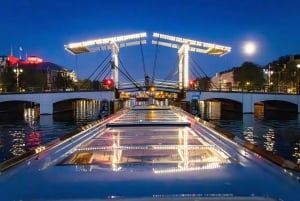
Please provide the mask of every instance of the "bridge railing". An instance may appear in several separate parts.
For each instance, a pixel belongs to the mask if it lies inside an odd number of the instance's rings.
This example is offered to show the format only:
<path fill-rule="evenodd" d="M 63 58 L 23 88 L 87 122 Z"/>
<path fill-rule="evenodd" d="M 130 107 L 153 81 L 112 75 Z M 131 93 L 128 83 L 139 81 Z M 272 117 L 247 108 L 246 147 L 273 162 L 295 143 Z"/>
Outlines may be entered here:
<path fill-rule="evenodd" d="M 224 84 L 221 84 L 217 86 L 212 86 L 208 88 L 206 87 L 199 86 L 188 88 L 188 91 L 211 91 L 232 92 L 236 92 L 259 93 L 266 93 L 287 94 L 300 94 L 300 88 L 295 86 L 295 87 L 269 85 L 265 85 L 261 87 L 257 87 L 249 85 L 250 86 L 244 86 Z M 37 87 L 33 88 L 29 88 L 28 90 L 16 91 L 5 91 L 7 90 L 1 91 L 0 89 L 0 94 L 8 94 L 31 93 L 53 93 L 78 92 L 99 91 L 112 91 L 115 89 L 111 88 L 107 89 L 103 88 L 99 89 L 74 89 L 66 88 L 68 89 L 50 90 L 46 90 L 42 88 Z M 164 91 L 171 90 L 179 91 L 178 85 L 178 81 L 166 80 L 161 80 L 157 79 L 149 84 L 158 90 Z M 140 90 L 144 91 L 149 89 L 145 86 L 145 82 L 143 79 L 142 81 L 130 82 L 126 83 L 124 82 L 120 83 L 119 87 L 119 91 L 136 91 Z"/>
<path fill-rule="evenodd" d="M 200 87 L 196 88 L 190 88 L 189 91 L 211 91 L 230 92 L 238 92 L 257 93 L 273 93 L 280 94 L 300 94 L 300 91 L 295 88 L 289 88 L 286 86 L 281 86 L 265 85 L 261 87 L 250 86 L 246 86 L 242 87 L 237 85 L 219 85 L 221 86 L 217 86 L 205 89 Z"/>

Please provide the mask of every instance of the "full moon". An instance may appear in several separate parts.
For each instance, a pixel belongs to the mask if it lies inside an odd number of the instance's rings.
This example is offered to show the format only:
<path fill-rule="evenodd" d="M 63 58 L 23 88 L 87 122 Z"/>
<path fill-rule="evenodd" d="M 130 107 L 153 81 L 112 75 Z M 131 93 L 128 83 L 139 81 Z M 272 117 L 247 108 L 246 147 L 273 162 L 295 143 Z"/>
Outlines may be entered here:
<path fill-rule="evenodd" d="M 245 54 L 250 55 L 254 54 L 256 50 L 256 46 L 255 43 L 251 42 L 246 42 L 243 48 L 245 53 Z"/>

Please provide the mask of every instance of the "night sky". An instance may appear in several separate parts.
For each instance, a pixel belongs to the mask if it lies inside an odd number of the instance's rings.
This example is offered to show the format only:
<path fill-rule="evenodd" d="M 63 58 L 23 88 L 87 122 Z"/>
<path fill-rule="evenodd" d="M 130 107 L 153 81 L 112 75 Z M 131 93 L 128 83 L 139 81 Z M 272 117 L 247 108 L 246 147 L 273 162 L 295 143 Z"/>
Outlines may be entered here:
<path fill-rule="evenodd" d="M 83 54 L 76 57 L 65 50 L 64 45 L 68 43 L 144 32 L 148 33 L 147 44 L 142 48 L 145 59 L 146 73 L 152 76 L 153 69 L 156 65 L 156 77 L 163 79 L 176 70 L 178 61 L 177 50 L 161 46 L 157 48 L 151 44 L 152 33 L 155 32 L 232 47 L 232 52 L 222 57 L 217 57 L 192 53 L 190 55 L 208 76 L 213 76 L 218 72 L 230 69 L 235 66 L 239 66 L 245 61 L 250 61 L 263 66 L 281 56 L 292 54 L 300 54 L 300 1 L 294 0 L 219 0 L 213 1 L 205 0 L 94 0 L 7 0 L 1 2 L 0 16 L 1 20 L 0 43 L 0 55 L 9 55 L 12 49 L 15 56 L 35 55 L 52 62 L 76 71 L 80 79 L 88 78 L 96 68 L 109 53 L 109 51 Z M 137 81 L 143 79 L 144 73 L 140 46 L 121 48 L 119 56 L 124 66 Z M 257 45 L 257 52 L 250 56 L 243 53 L 242 48 L 245 41 L 254 41 Z M 155 65 L 155 56 L 157 52 L 157 59 Z M 23 51 L 18 51 L 21 46 Z"/>

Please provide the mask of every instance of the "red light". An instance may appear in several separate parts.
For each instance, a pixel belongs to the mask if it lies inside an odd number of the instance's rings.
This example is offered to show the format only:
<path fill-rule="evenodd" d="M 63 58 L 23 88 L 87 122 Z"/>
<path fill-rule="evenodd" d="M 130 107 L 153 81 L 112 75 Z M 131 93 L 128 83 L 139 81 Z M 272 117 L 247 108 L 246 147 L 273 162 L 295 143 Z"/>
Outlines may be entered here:
<path fill-rule="evenodd" d="M 11 56 L 7 56 L 9 57 L 7 59 L 9 63 L 9 67 L 10 65 L 11 67 L 15 65 L 19 62 L 19 59 L 15 57 Z"/>
<path fill-rule="evenodd" d="M 190 80 L 189 82 L 189 86 L 190 88 L 194 88 L 195 86 L 195 80 Z"/>
<path fill-rule="evenodd" d="M 103 81 L 104 85 L 105 85 L 109 87 L 112 87 L 113 85 L 113 80 L 109 78 L 108 79 L 104 79 L 104 83 Z"/>

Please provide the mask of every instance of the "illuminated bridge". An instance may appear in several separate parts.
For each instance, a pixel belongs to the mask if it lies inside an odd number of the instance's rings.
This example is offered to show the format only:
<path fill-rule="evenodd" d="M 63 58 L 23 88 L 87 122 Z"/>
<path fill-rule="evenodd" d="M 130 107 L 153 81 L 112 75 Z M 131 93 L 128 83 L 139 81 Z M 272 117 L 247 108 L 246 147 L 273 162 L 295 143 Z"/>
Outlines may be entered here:
<path fill-rule="evenodd" d="M 146 44 L 147 33 L 140 33 L 122 36 L 104 38 L 73 43 L 65 45 L 65 49 L 75 55 L 100 51 L 111 50 L 111 58 L 110 65 L 106 65 L 98 72 L 97 79 L 104 80 L 104 84 L 108 85 L 108 83 L 113 86 L 116 91 L 147 91 L 151 87 L 157 90 L 176 92 L 180 94 L 180 98 L 185 98 L 185 92 L 189 87 L 190 72 L 189 65 L 189 52 L 193 52 L 217 56 L 223 56 L 231 51 L 230 47 L 183 38 L 157 33 L 153 33 L 152 38 L 153 36 L 152 44 L 157 46 L 161 45 L 166 47 L 178 49 L 178 81 L 162 80 L 156 79 L 155 72 L 155 66 L 154 66 L 152 78 L 146 74 L 144 58 L 142 58 L 144 71 L 144 81 L 136 81 L 132 76 L 127 73 L 126 69 L 122 70 L 119 59 L 119 51 L 123 48 L 139 45 L 143 54 L 142 45 Z M 124 83 L 120 82 L 119 74 L 123 75 L 129 82 Z M 118 94 L 116 94 L 116 98 L 118 98 Z M 109 78 L 106 77 L 110 74 Z"/>
<path fill-rule="evenodd" d="M 0 105 L 1 112 L 1 104 L 7 102 L 27 102 L 39 105 L 40 110 L 40 114 L 51 114 L 55 113 L 54 105 L 65 101 L 81 99 L 95 100 L 99 101 L 108 100 L 130 100 L 131 97 L 142 100 L 157 99 L 161 101 L 168 100 L 179 103 L 182 101 L 189 103 L 192 101 L 209 101 L 214 102 L 218 101 L 221 109 L 225 108 L 232 111 L 242 113 L 254 113 L 254 105 L 259 103 L 272 109 L 283 108 L 277 105 L 285 105 L 298 114 L 300 111 L 300 100 L 299 95 L 289 94 L 279 94 L 255 92 L 245 92 L 241 91 L 237 92 L 203 91 L 189 91 L 189 85 L 190 69 L 189 65 L 190 61 L 189 52 L 193 52 L 217 56 L 222 56 L 230 52 L 232 48 L 224 46 L 183 38 L 157 33 L 153 33 L 152 38 L 152 44 L 157 46 L 163 46 L 177 49 L 179 61 L 177 70 L 178 80 L 169 80 L 156 78 L 155 73 L 151 77 L 147 75 L 144 68 L 144 78 L 141 80 L 137 80 L 127 73 L 126 69 L 122 68 L 122 63 L 119 58 L 119 52 L 129 46 L 140 46 L 142 52 L 142 47 L 147 41 L 147 33 L 138 33 L 136 34 L 98 39 L 96 40 L 89 40 L 65 45 L 65 49 L 75 55 L 100 51 L 112 51 L 97 68 L 94 73 L 98 81 L 99 87 L 102 86 L 103 91 L 99 88 L 92 91 L 49 92 L 43 93 L 29 93 L 1 94 Z M 121 81 L 118 76 L 123 75 L 126 79 Z M 185 109 L 189 112 L 189 107 Z M 154 103 L 153 101 L 148 103 Z"/>

